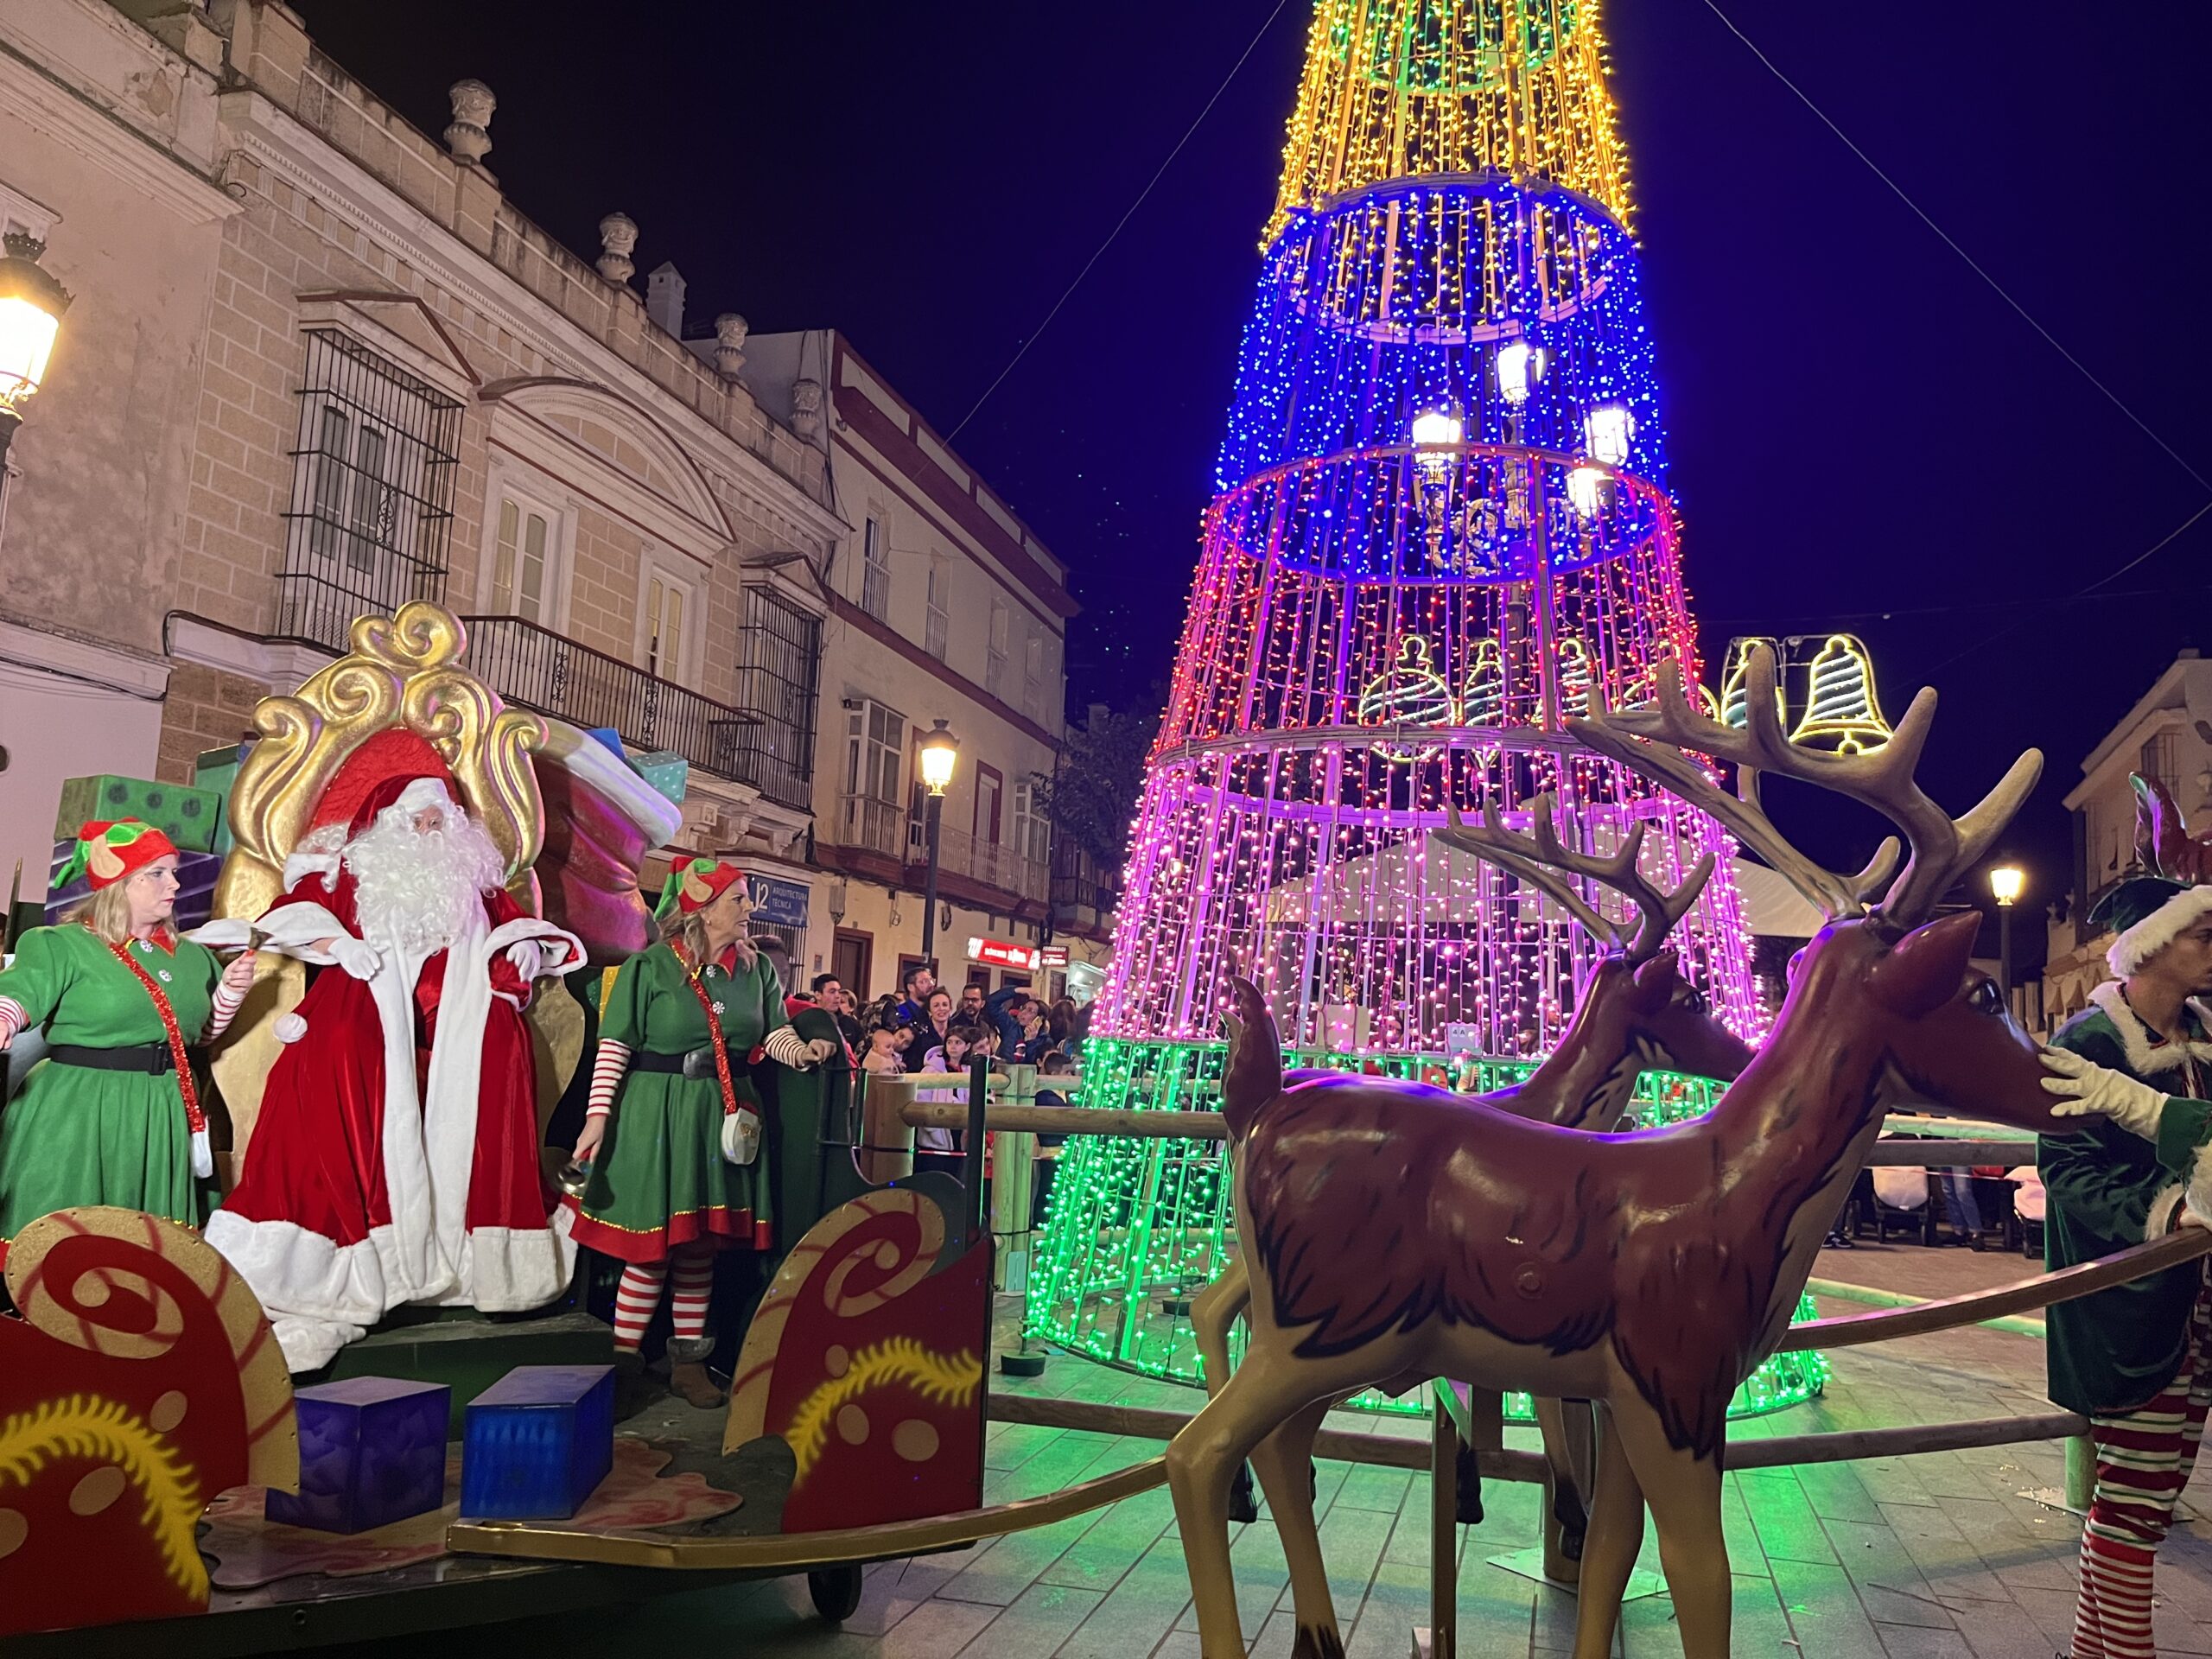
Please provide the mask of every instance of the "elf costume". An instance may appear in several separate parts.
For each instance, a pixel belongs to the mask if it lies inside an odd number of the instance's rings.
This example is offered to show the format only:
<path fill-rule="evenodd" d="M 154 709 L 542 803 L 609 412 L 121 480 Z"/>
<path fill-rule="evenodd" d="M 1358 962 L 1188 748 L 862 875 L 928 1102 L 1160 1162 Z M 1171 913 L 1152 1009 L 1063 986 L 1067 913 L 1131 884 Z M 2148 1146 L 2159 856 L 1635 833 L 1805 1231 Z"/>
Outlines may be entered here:
<path fill-rule="evenodd" d="M 607 1123 L 575 1217 L 573 1237 L 626 1263 L 617 1292 L 615 1339 L 619 1353 L 635 1354 L 667 1281 L 673 1276 L 671 1357 L 680 1389 L 709 1396 L 702 1364 L 711 1348 L 705 1329 L 716 1249 L 770 1248 L 773 1239 L 772 1176 L 759 1158 L 760 1103 L 746 1069 L 757 1053 L 796 1068 L 811 1058 L 790 1022 L 774 969 L 764 955 L 732 947 L 714 962 L 691 962 L 678 940 L 665 940 L 630 958 L 617 972 L 602 1013 L 588 1116 Z M 695 858 L 671 873 L 656 915 L 696 912 L 745 877 L 734 864 Z"/>
<path fill-rule="evenodd" d="M 2097 1480 L 2083 1537 L 2072 1659 L 2152 1659 L 2152 1564 L 2193 1465 L 2212 1395 L 2212 1297 L 2200 1262 L 2049 1308 L 2049 1392 L 2056 1403 L 2091 1417 Z M 2120 982 L 2105 982 L 2092 993 L 2093 1004 L 2054 1038 L 2053 1047 L 2081 1060 L 2053 1060 L 2053 1091 L 2075 1094 L 2089 1109 L 2081 1134 L 2043 1139 L 2037 1165 L 2047 1191 L 2047 1263 L 2053 1269 L 2077 1265 L 2172 1230 L 2184 1207 L 2212 1217 L 2212 1165 L 2199 1166 L 2212 1131 L 2212 1040 L 2202 1007 L 2189 1004 L 2177 1032 L 2155 1033 L 2133 1012 Z M 2134 974 L 2189 926 L 2212 912 L 2212 887 L 2192 887 L 2152 874 L 2121 881 L 2089 918 L 2118 932 L 2107 963 L 2120 981 Z"/>
<path fill-rule="evenodd" d="M 199 1226 L 215 1197 L 204 1121 L 185 1048 L 221 1034 L 243 999 L 220 984 L 221 966 L 214 954 L 164 925 L 149 936 L 116 946 L 86 925 L 72 922 L 26 931 L 0 981 L 0 1031 L 9 1040 L 32 1026 L 43 1027 L 49 1050 L 0 1115 L 0 1263 L 14 1235 L 41 1215 L 78 1205 L 116 1205 Z M 86 823 L 57 887 L 86 874 L 97 892 L 177 851 L 162 830 L 134 820 Z"/>

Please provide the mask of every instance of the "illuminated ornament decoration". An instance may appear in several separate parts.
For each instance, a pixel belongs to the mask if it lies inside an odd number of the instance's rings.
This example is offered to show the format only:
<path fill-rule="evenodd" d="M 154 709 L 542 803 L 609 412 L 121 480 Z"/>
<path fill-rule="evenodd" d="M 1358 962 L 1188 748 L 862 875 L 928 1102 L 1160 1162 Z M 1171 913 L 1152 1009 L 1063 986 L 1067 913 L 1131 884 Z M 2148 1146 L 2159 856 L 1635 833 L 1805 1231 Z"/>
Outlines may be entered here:
<path fill-rule="evenodd" d="M 1451 727 L 1458 717 L 1448 683 L 1431 667 L 1429 641 L 1416 634 L 1403 637 L 1396 665 L 1364 685 L 1355 709 L 1357 721 L 1363 726 Z M 1375 745 L 1376 752 L 1396 760 L 1409 760 L 1426 752 L 1421 747 L 1385 743 Z"/>
<path fill-rule="evenodd" d="M 1764 645 L 1772 652 L 1777 664 L 1785 660 L 1780 642 L 1765 637 L 1738 637 L 1730 642 L 1719 697 L 1720 719 L 1732 727 L 1744 728 L 1747 724 L 1747 678 L 1751 656 L 1757 648 Z M 1777 714 L 1783 714 L 1782 689 L 1783 675 L 1777 674 Z"/>
<path fill-rule="evenodd" d="M 1584 851 L 1612 848 L 1640 824 L 1650 874 L 1674 882 L 1709 850 L 1722 862 L 1675 937 L 1683 971 L 1747 1038 L 1764 1031 L 1722 828 L 1569 737 L 1563 720 L 1653 681 L 1662 659 L 1700 672 L 1666 474 L 1666 436 L 1594 0 L 1318 0 L 1280 188 L 1243 334 L 1178 659 L 1132 829 L 1111 963 L 1093 1011 L 1080 1099 L 1093 1108 L 1208 1109 L 1217 1100 L 1224 988 L 1233 973 L 1260 984 L 1294 1062 L 1502 1087 L 1560 1039 L 1595 948 L 1564 913 L 1529 904 L 1512 878 L 1477 860 L 1432 855 L 1428 831 L 1488 803 L 1509 820 L 1552 794 L 1562 829 Z M 1197 1365 L 1181 1300 L 1216 1274 L 1227 1237 L 1229 1192 L 1219 1145 L 1074 1137 L 1063 1158 L 1028 1306 L 1033 1332 L 1135 1369 L 1190 1378 Z M 1755 1376 L 1738 1407 L 1766 1409 L 1818 1386 L 1815 1358 Z M 1682 1082 L 1653 1112 L 1694 1112 L 1704 1086 Z"/>
<path fill-rule="evenodd" d="M 1894 734 L 1878 707 L 1871 662 L 1865 645 L 1854 636 L 1836 632 L 1827 639 L 1808 664 L 1809 688 L 1806 709 L 1789 739 L 1792 742 L 1832 743 L 1837 753 L 1848 753 L 1872 751 L 1885 746 Z"/>

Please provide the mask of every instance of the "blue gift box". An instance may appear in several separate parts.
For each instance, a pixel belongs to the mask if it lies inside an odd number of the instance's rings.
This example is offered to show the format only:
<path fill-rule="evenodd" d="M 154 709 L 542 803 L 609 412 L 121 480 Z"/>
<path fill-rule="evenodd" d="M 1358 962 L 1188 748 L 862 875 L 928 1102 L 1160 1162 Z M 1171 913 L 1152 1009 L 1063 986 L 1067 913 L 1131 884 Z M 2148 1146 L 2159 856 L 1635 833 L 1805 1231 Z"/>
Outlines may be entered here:
<path fill-rule="evenodd" d="M 612 1461 L 614 1380 L 612 1366 L 518 1366 L 467 1407 L 461 1513 L 466 1519 L 566 1519 L 575 1515 L 609 1471 Z"/>
<path fill-rule="evenodd" d="M 295 1394 L 300 1443 L 300 1491 L 296 1497 L 273 1491 L 267 1495 L 265 1514 L 270 1522 L 341 1534 L 353 1534 L 438 1509 L 443 1504 L 450 1388 L 442 1385 L 365 1376 L 302 1389 Z"/>

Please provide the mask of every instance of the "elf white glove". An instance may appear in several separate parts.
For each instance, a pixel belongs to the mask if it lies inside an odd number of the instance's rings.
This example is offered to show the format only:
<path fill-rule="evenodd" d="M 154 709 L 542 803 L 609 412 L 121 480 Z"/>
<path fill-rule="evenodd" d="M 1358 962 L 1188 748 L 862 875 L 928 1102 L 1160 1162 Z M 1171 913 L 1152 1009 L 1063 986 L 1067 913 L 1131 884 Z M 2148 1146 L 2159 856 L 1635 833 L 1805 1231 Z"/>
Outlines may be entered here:
<path fill-rule="evenodd" d="M 804 1042 L 801 1051 L 808 1065 L 819 1065 L 827 1062 L 839 1052 L 841 1045 L 827 1039 L 817 1038 Z"/>
<path fill-rule="evenodd" d="M 346 936 L 335 938 L 331 944 L 330 952 L 333 961 L 348 975 L 359 980 L 366 981 L 372 978 L 378 969 L 382 962 L 382 953 L 374 946 L 359 938 Z"/>
<path fill-rule="evenodd" d="M 540 943 L 533 939 L 519 941 L 509 946 L 505 954 L 506 959 L 523 978 L 532 981 L 543 973 L 544 952 Z"/>
<path fill-rule="evenodd" d="M 2099 1065 L 2068 1050 L 2046 1047 L 2040 1053 L 2044 1065 L 2052 1075 L 2042 1080 L 2044 1090 L 2062 1098 L 2050 1108 L 2056 1116 L 2103 1115 L 2145 1140 L 2156 1140 L 2167 1097 L 2164 1093 L 2122 1072 Z"/>

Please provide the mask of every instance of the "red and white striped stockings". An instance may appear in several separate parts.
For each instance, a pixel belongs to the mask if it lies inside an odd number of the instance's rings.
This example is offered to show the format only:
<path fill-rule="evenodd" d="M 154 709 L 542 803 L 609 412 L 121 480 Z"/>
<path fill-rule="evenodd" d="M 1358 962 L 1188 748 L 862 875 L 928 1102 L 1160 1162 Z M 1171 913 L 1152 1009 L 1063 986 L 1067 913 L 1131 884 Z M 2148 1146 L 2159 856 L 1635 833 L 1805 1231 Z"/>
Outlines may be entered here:
<path fill-rule="evenodd" d="M 2095 1492 L 2084 1530 L 2071 1659 L 2156 1659 L 2152 1627 L 2152 1573 L 2156 1550 L 2168 1531 L 2177 1501 L 2190 1477 L 2212 1397 L 2212 1292 L 2206 1292 L 2196 1303 L 2181 1369 L 2162 1393 L 2134 1412 L 2092 1417 L 2091 1436 L 2096 1452 Z"/>
<path fill-rule="evenodd" d="M 681 1340 L 704 1337 L 713 1284 L 714 1250 L 707 1247 L 679 1249 L 670 1261 L 626 1264 L 616 1291 L 614 1335 L 616 1349 L 633 1351 L 639 1348 L 666 1284 L 671 1287 L 673 1336 Z"/>

